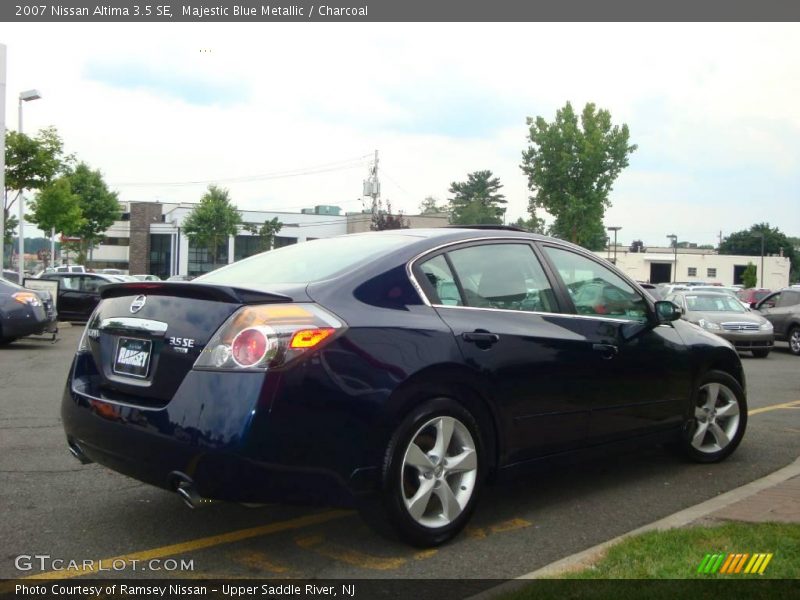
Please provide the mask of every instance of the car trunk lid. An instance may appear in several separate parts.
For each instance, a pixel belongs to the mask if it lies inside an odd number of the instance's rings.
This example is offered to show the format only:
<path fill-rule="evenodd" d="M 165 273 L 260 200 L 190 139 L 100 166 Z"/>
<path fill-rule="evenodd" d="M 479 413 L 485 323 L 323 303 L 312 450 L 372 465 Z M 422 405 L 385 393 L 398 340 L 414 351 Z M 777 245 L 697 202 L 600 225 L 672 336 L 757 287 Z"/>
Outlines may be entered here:
<path fill-rule="evenodd" d="M 202 350 L 220 326 L 240 307 L 247 304 L 280 303 L 308 299 L 303 286 L 271 286 L 270 290 L 236 286 L 226 286 L 198 283 L 146 282 L 132 282 L 107 286 L 101 290 L 102 301 L 87 327 L 88 344 L 99 374 L 92 383 L 102 397 L 137 405 L 163 406 L 172 398 Z"/>

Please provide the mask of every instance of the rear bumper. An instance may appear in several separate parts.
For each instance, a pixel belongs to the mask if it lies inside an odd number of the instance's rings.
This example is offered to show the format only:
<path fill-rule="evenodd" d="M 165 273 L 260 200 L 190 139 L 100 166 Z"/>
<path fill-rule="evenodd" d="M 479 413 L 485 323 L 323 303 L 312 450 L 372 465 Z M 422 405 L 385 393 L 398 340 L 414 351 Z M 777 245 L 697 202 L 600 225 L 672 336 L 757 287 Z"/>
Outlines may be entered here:
<path fill-rule="evenodd" d="M 237 502 L 286 502 L 304 504 L 352 506 L 360 494 L 370 491 L 374 477 L 371 469 L 361 469 L 356 465 L 326 463 L 325 458 L 333 453 L 323 446 L 312 451 L 307 446 L 314 442 L 302 430 L 302 420 L 297 421 L 297 431 L 288 430 L 284 420 L 280 432 L 270 429 L 270 393 L 263 374 L 253 373 L 242 374 L 189 372 L 174 397 L 165 406 L 149 407 L 125 403 L 119 398 L 104 397 L 102 389 L 93 388 L 90 373 L 83 363 L 92 357 L 78 354 L 75 361 L 62 398 L 62 419 L 68 443 L 78 454 L 120 473 L 159 487 L 174 490 L 179 482 L 178 475 L 183 474 L 194 482 L 197 492 L 205 498 Z M 297 454 L 296 444 L 302 446 L 308 459 L 302 462 L 283 459 Z"/>

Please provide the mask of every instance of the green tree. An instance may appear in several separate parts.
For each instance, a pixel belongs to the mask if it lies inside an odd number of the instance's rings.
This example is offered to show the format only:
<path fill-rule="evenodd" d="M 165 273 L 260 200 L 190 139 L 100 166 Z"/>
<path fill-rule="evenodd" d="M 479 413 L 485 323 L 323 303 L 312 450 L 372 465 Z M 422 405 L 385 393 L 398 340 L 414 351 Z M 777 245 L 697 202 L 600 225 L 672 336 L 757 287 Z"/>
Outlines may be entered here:
<path fill-rule="evenodd" d="M 92 170 L 86 163 L 82 162 L 67 176 L 72 193 L 78 198 L 78 203 L 81 213 L 81 220 L 74 228 L 62 230 L 66 235 L 81 238 L 78 248 L 78 263 L 85 263 L 88 252 L 91 247 L 102 240 L 106 231 L 121 215 L 117 193 L 109 190 L 99 170 Z"/>
<path fill-rule="evenodd" d="M 244 228 L 253 234 L 259 236 L 259 247 L 260 251 L 267 251 L 272 248 L 275 235 L 281 230 L 283 225 L 276 217 L 265 222 L 261 225 L 254 223 L 248 223 L 244 225 Z"/>
<path fill-rule="evenodd" d="M 489 169 L 468 174 L 466 182 L 452 182 L 449 191 L 454 196 L 449 199 L 450 222 L 457 225 L 478 224 L 502 224 L 505 211 L 506 198 L 498 191 L 503 187 L 498 177 L 494 177 Z"/>
<path fill-rule="evenodd" d="M 31 212 L 26 215 L 27 219 L 43 230 L 48 237 L 53 229 L 57 232 L 74 231 L 80 228 L 83 220 L 79 197 L 72 191 L 69 177 L 61 177 L 42 189 L 33 200 L 29 203 L 28 207 Z"/>
<path fill-rule="evenodd" d="M 743 272 L 741 277 L 743 286 L 746 288 L 752 288 L 756 287 L 757 281 L 757 269 L 755 264 L 749 262 L 747 266 Z"/>
<path fill-rule="evenodd" d="M 767 223 L 753 224 L 749 229 L 732 233 L 723 240 L 719 247 L 719 253 L 729 255 L 761 256 L 761 236 L 764 235 L 764 255 L 782 255 L 789 258 L 791 262 L 791 281 L 800 278 L 800 258 L 797 254 L 794 243 L 776 227 L 772 227 Z"/>
<path fill-rule="evenodd" d="M 238 227 L 241 223 L 241 217 L 236 207 L 231 203 L 228 190 L 211 184 L 199 203 L 187 217 L 184 221 L 183 227 L 187 236 L 193 244 L 207 249 L 211 257 L 213 268 L 216 268 L 218 257 L 219 248 L 228 242 L 228 237 L 236 235 Z"/>
<path fill-rule="evenodd" d="M 3 193 L 4 228 L 3 237 L 5 243 L 10 243 L 10 238 L 18 224 L 18 219 L 11 214 L 11 209 L 25 190 L 38 190 L 47 186 L 53 179 L 67 172 L 74 160 L 74 155 L 64 155 L 63 143 L 55 128 L 51 127 L 40 130 L 34 138 L 15 131 L 7 131 L 5 141 L 5 181 Z"/>
<path fill-rule="evenodd" d="M 526 220 L 521 217 L 513 224 L 532 233 L 545 234 L 545 224 L 543 219 L 535 217 L 532 217 Z"/>
<path fill-rule="evenodd" d="M 407 222 L 403 217 L 401 213 L 394 216 L 390 201 L 387 201 L 387 209 L 384 211 L 379 203 L 378 212 L 373 215 L 372 222 L 370 228 L 373 231 L 379 231 L 410 228 Z"/>
<path fill-rule="evenodd" d="M 618 175 L 628 164 L 628 157 L 638 146 L 629 144 L 629 131 L 627 125 L 612 126 L 610 111 L 599 109 L 592 103 L 587 103 L 579 118 L 568 101 L 565 106 L 557 111 L 554 121 L 549 123 L 543 117 L 527 118 L 529 147 L 522 154 L 521 168 L 528 177 L 528 185 L 533 194 L 529 199 L 529 213 L 536 220 L 536 209 L 543 209 L 556 218 L 549 230 L 551 234 L 587 247 L 602 248 L 605 241 L 603 222 L 605 211 L 611 205 L 609 194 Z"/>
<path fill-rule="evenodd" d="M 422 202 L 419 206 L 420 214 L 424 215 L 442 213 L 447 212 L 447 205 L 439 205 L 437 199 L 431 196 L 427 196 Z"/>

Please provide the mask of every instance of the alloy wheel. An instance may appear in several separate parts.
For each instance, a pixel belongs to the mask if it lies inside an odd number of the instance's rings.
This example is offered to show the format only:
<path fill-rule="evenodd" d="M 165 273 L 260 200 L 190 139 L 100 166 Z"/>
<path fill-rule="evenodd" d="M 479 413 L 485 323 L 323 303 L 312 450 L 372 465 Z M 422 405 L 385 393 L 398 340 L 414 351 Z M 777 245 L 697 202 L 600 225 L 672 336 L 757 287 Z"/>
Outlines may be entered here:
<path fill-rule="evenodd" d="M 800 328 L 796 327 L 792 329 L 789 340 L 790 350 L 795 354 L 800 355 Z"/>
<path fill-rule="evenodd" d="M 423 424 L 410 441 L 403 458 L 400 487 L 406 509 L 413 520 L 424 527 L 436 528 L 448 525 L 458 518 L 467 506 L 475 489 L 478 471 L 478 458 L 475 442 L 467 427 L 458 419 L 448 416 L 437 416 Z"/>
<path fill-rule="evenodd" d="M 725 449 L 734 438 L 738 430 L 740 422 L 740 412 L 739 403 L 736 396 L 732 390 L 722 383 L 713 382 L 700 386 L 695 413 L 696 428 L 692 436 L 691 445 L 697 450 L 704 453 L 715 453 Z"/>

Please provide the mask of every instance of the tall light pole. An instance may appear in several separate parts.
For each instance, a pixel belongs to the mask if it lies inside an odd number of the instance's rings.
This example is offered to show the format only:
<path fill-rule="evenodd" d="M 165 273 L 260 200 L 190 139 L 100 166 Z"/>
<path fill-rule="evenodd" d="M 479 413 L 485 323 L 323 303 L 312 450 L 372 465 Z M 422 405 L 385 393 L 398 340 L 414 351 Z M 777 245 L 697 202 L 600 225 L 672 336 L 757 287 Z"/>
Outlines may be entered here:
<path fill-rule="evenodd" d="M 759 270 L 760 280 L 760 288 L 764 289 L 764 284 L 763 280 L 764 276 L 764 257 L 765 251 L 764 247 L 765 243 L 765 236 L 763 231 L 759 233 L 754 233 L 753 236 L 760 237 L 761 241 L 760 258 L 760 266 Z"/>
<path fill-rule="evenodd" d="M 617 232 L 623 228 L 619 226 L 610 226 L 605 229 L 614 232 L 614 247 L 613 262 L 616 266 L 617 260 Z"/>
<path fill-rule="evenodd" d="M 674 270 L 673 283 L 677 281 L 677 277 L 678 273 L 677 268 L 677 236 L 674 234 L 670 234 L 666 236 L 666 237 L 672 240 L 672 243 L 674 251 Z"/>
<path fill-rule="evenodd" d="M 0 152 L 0 192 L 3 196 L 0 202 L 0 274 L 5 264 L 4 260 L 5 240 L 5 197 L 4 193 L 5 187 L 5 151 Z M 6 63 L 6 46 L 0 43 L 0 139 L 5 143 L 6 132 L 5 121 Z"/>
<path fill-rule="evenodd" d="M 24 278 L 24 196 L 22 190 L 20 190 L 18 199 L 19 205 L 19 223 L 18 227 L 19 241 L 18 275 L 19 279 L 19 284 L 22 285 Z M 18 133 L 23 134 L 23 103 L 39 99 L 42 97 L 38 90 L 32 89 L 19 93 L 18 116 Z"/>

